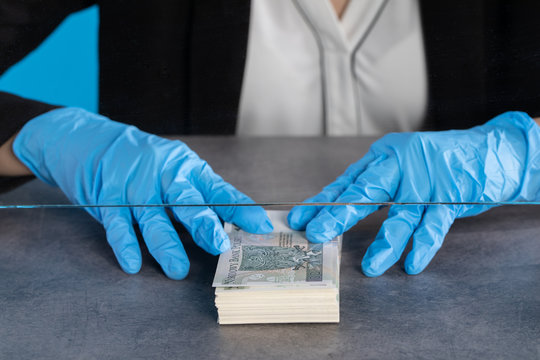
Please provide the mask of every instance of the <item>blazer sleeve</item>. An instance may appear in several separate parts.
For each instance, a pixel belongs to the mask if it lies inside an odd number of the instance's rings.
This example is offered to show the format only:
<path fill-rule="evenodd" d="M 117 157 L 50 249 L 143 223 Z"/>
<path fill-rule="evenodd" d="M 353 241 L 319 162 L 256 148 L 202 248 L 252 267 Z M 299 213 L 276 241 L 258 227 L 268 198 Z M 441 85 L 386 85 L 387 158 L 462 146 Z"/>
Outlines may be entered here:
<path fill-rule="evenodd" d="M 36 48 L 69 14 L 93 5 L 93 0 L 1 0 L 0 5 L 0 75 L 2 74 Z M 0 144 L 2 144 L 14 134 L 29 120 L 58 106 L 35 101 L 4 92 L 0 92 Z"/>

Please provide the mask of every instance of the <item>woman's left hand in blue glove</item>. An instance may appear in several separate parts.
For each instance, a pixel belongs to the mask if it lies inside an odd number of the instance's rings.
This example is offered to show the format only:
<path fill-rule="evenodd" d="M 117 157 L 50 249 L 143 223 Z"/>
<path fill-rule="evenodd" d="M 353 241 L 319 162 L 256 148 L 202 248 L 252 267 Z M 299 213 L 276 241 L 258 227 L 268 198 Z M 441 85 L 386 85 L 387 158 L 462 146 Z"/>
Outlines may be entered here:
<path fill-rule="evenodd" d="M 507 112 L 483 125 L 466 130 L 456 130 L 440 132 L 398 133 L 387 135 L 372 145 L 367 155 L 355 164 L 351 165 L 345 173 L 307 202 L 479 202 L 539 201 L 540 197 L 540 128 L 527 114 L 519 112 Z M 374 242 L 369 247 L 362 261 L 363 272 L 368 276 L 379 276 L 399 260 L 410 238 L 414 238 L 412 248 L 405 260 L 405 271 L 409 274 L 417 274 L 424 270 L 440 247 L 455 218 L 474 215 L 489 209 L 488 205 L 453 205 L 393 205 Z M 379 208 L 378 206 L 356 206 L 308 207 L 294 207 L 288 216 L 290 227 L 299 230 L 306 230 L 308 239 L 313 242 L 325 242 L 346 231 L 362 219 Z"/>
<path fill-rule="evenodd" d="M 13 144 L 14 153 L 34 174 L 49 184 L 57 186 L 76 204 L 87 205 L 113 205 L 158 204 L 249 203 L 253 201 L 217 175 L 206 162 L 182 142 L 169 140 L 141 131 L 135 127 L 112 121 L 105 117 L 75 108 L 65 108 L 51 111 L 29 121 L 18 134 Z M 180 239 L 163 207 L 91 207 L 86 210 L 104 226 L 108 241 L 122 269 L 129 273 L 137 273 L 141 266 L 141 254 L 134 228 L 134 221 L 138 224 L 148 249 L 167 275 L 173 279 L 182 279 L 188 274 L 189 260 Z M 205 206 L 179 207 L 170 208 L 176 219 L 184 225 L 198 245 L 208 252 L 215 255 L 229 249 L 230 241 L 219 220 L 218 216 L 241 227 L 248 232 L 267 233 L 273 229 L 269 219 L 262 207 L 216 207 L 212 209 Z"/>

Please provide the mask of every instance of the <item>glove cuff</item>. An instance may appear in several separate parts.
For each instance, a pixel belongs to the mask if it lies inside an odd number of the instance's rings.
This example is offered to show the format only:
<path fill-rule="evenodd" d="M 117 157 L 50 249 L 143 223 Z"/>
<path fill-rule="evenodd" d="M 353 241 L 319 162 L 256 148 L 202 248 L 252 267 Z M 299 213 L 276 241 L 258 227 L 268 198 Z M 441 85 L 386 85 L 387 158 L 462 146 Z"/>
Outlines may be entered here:
<path fill-rule="evenodd" d="M 58 174 L 59 172 L 50 170 L 61 167 L 67 170 L 59 173 L 73 176 L 82 155 L 91 152 L 95 154 L 106 148 L 122 131 L 126 125 L 112 121 L 105 117 L 92 113 L 80 108 L 59 108 L 40 115 L 26 123 L 16 137 L 13 143 L 13 151 L 17 158 L 27 166 L 38 178 L 47 183 L 54 186 L 58 185 L 58 181 L 53 174 Z"/>
<path fill-rule="evenodd" d="M 520 190 L 512 201 L 540 201 L 540 127 L 527 113 L 518 111 L 512 111 L 501 114 L 485 124 L 497 128 L 509 128 L 515 131 L 520 131 L 524 144 L 516 144 L 516 147 L 523 146 L 525 151 L 516 153 L 522 155 L 523 169 L 521 185 Z"/>
<path fill-rule="evenodd" d="M 521 124 L 528 143 L 527 151 L 526 166 L 522 184 L 522 188 L 520 193 L 521 199 L 519 200 L 530 201 L 540 201 L 540 127 L 531 117 L 524 113 L 519 113 L 522 119 Z"/>

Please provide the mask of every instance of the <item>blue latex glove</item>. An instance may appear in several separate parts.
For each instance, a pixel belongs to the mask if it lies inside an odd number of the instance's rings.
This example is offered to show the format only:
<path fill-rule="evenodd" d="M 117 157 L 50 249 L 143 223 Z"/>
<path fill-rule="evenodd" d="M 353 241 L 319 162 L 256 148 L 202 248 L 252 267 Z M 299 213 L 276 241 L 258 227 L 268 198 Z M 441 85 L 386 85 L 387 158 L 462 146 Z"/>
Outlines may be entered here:
<path fill-rule="evenodd" d="M 333 183 L 307 202 L 428 202 L 539 201 L 540 195 L 540 128 L 526 113 L 508 111 L 485 124 L 468 130 L 436 132 L 389 134 L 373 144 L 366 156 L 352 166 Z M 474 215 L 486 210 L 489 206 L 442 205 L 420 206 L 395 206 L 390 207 L 389 214 L 374 241 L 369 247 L 362 261 L 363 272 L 368 276 L 379 276 L 399 260 L 411 236 L 413 240 L 412 248 L 405 260 L 405 271 L 409 274 L 418 274 L 426 267 L 441 246 L 445 236 L 456 218 Z M 300 230 L 306 229 L 308 239 L 314 242 L 324 242 L 346 231 L 369 214 L 377 210 L 377 206 L 337 206 L 321 208 L 313 207 L 295 207 L 288 216 L 290 227 Z"/>
<path fill-rule="evenodd" d="M 14 153 L 34 174 L 47 183 L 59 186 L 72 202 L 79 204 L 99 204 L 218 203 L 252 202 L 252 200 L 219 177 L 206 162 L 202 160 L 182 142 L 169 140 L 140 131 L 135 127 L 122 124 L 77 108 L 65 108 L 51 111 L 33 119 L 25 125 L 16 138 L 13 145 Z M 149 251 L 158 262 L 167 276 L 173 279 L 183 279 L 189 271 L 189 261 L 180 240 L 169 219 L 164 208 L 87 208 L 88 212 L 105 227 L 107 238 L 122 269 L 128 273 L 137 273 L 141 266 L 141 253 L 133 227 L 133 218 L 138 224 Z M 211 254 L 218 254 L 230 248 L 230 242 L 217 216 L 236 224 L 251 233 L 267 233 L 272 231 L 272 226 L 264 210 L 259 207 L 217 207 L 213 209 L 202 207 L 173 207 L 172 211 L 176 219 L 184 225 L 198 245 Z"/>

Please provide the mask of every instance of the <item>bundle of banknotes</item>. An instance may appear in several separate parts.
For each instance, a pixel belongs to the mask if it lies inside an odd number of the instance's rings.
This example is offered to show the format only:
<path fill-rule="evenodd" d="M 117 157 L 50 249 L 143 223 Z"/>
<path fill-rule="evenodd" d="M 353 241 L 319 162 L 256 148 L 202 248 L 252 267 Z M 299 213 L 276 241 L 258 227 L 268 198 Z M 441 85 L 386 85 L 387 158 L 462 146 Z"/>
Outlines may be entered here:
<path fill-rule="evenodd" d="M 223 324 L 280 323 L 339 323 L 339 274 L 341 247 L 341 236 L 323 244 L 310 243 L 306 238 L 304 232 L 294 231 L 289 228 L 286 221 L 287 211 L 267 211 L 274 226 L 274 232 L 266 235 L 257 235 L 244 232 L 234 225 L 226 223 L 225 230 L 231 239 L 231 249 L 220 255 L 213 284 L 216 289 L 215 303 L 218 310 L 218 323 Z"/>

